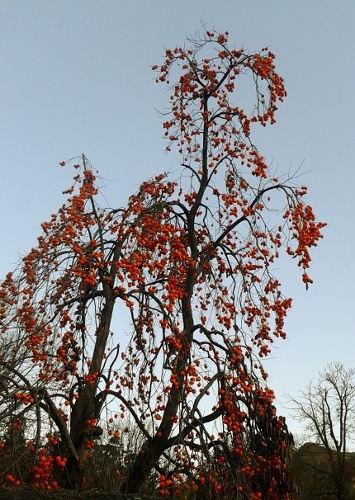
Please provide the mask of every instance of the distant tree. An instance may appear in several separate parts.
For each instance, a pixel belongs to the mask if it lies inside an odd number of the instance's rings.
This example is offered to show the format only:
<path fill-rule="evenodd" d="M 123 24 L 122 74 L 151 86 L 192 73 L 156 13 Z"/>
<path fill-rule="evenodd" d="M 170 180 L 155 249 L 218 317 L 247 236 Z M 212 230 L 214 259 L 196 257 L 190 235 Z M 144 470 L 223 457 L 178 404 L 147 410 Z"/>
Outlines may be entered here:
<path fill-rule="evenodd" d="M 283 80 L 275 70 L 273 54 L 266 48 L 254 54 L 228 48 L 227 34 L 207 33 L 191 42 L 191 48 L 167 50 L 164 65 L 152 67 L 158 71 L 157 82 L 166 81 L 176 65 L 180 66 L 176 84 L 172 86 L 171 109 L 163 125 L 170 149 L 176 145 L 182 168 L 172 181 L 164 173 L 142 184 L 137 194 L 131 196 L 125 209 L 99 208 L 96 173 L 84 155 L 74 166 L 79 169 L 67 203 L 45 224 L 36 248 L 23 258 L 17 271 L 7 276 L 0 288 L 0 330 L 12 348 L 2 354 L 0 364 L 10 374 L 8 387 L 18 404 L 12 418 L 17 418 L 21 412 L 31 414 L 34 424 L 30 448 L 35 447 L 35 454 L 48 438 L 39 458 L 45 467 L 35 467 L 36 484 L 50 487 L 53 467 L 62 469 L 66 487 L 79 488 L 95 441 L 102 435 L 118 436 L 120 419 L 129 414 L 140 446 L 128 459 L 121 486 L 124 493 L 136 493 L 154 476 L 161 495 L 175 495 L 208 483 L 212 495 L 248 499 L 286 499 L 292 487 L 287 474 L 288 446 L 293 441 L 283 418 L 276 415 L 273 391 L 266 385 L 267 375 L 261 363 L 275 337 L 285 338 L 284 321 L 292 299 L 282 296 L 279 280 L 271 274 L 282 247 L 298 261 L 306 287 L 312 282 L 307 272 L 311 261 L 309 249 L 319 241 L 324 224 L 316 221 L 311 207 L 303 201 L 307 188 L 295 186 L 291 178 L 277 179 L 250 138 L 251 127 L 275 122 L 276 104 L 286 96 Z M 231 100 L 244 73 L 255 86 L 254 104 L 249 113 Z M 127 345 L 123 333 L 124 309 L 130 314 L 130 337 Z M 12 358 L 21 359 L 21 371 L 11 366 Z"/>
<path fill-rule="evenodd" d="M 318 496 L 327 498 L 331 495 L 335 498 L 346 500 L 355 498 L 354 489 L 355 472 L 354 461 L 354 454 L 349 453 L 350 443 L 354 443 L 355 420 L 355 369 L 346 370 L 341 363 L 330 363 L 320 375 L 316 383 L 311 382 L 298 399 L 292 399 L 295 409 L 296 418 L 306 425 L 307 437 L 314 443 L 307 443 L 298 450 L 297 465 L 302 468 L 304 473 L 312 477 L 319 485 Z M 310 481 L 305 481 L 303 489 L 307 489 Z M 302 478 L 302 473 L 297 475 Z"/>

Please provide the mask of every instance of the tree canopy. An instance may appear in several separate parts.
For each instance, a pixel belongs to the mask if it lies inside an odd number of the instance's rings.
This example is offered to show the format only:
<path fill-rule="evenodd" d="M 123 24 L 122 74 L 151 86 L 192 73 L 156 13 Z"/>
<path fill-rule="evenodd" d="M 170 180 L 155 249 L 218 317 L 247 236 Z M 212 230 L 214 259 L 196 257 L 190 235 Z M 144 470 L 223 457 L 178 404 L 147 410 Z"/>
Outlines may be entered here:
<path fill-rule="evenodd" d="M 274 337 L 285 337 L 284 322 L 292 301 L 282 294 L 280 282 L 271 270 L 282 249 L 297 260 L 306 288 L 312 281 L 308 274 L 311 247 L 316 246 L 324 223 L 317 222 L 311 206 L 304 202 L 307 189 L 286 176 L 278 179 L 250 138 L 254 126 L 274 123 L 278 103 L 286 97 L 284 82 L 275 70 L 274 55 L 266 48 L 254 54 L 228 48 L 228 35 L 208 32 L 189 41 L 189 48 L 168 49 L 162 66 L 153 66 L 157 82 L 169 82 L 176 69 L 178 76 L 171 88 L 170 111 L 163 117 L 167 149 L 180 156 L 180 171 L 160 174 L 142 183 L 123 208 L 99 207 L 98 174 L 84 155 L 73 162 L 77 171 L 66 203 L 44 224 L 37 245 L 22 259 L 16 271 L 7 275 L 0 288 L 2 412 L 4 454 L 11 440 L 8 432 L 23 433 L 26 444 L 22 457 L 28 452 L 36 462 L 29 477 L 9 460 L 3 471 L 10 483 L 33 482 L 39 487 L 82 487 L 88 459 L 95 460 L 95 441 L 134 433 L 138 447 L 129 453 L 116 477 L 123 492 L 136 493 L 150 480 L 162 496 L 172 496 L 190 490 L 224 498 L 287 498 L 292 488 L 287 472 L 288 453 L 292 438 L 282 417 L 278 417 L 262 360 L 269 354 Z M 234 103 L 242 77 L 254 84 L 254 104 L 248 112 Z M 126 319 L 130 315 L 128 343 L 123 335 L 122 318 Z M 129 420 L 131 425 L 123 429 L 121 422 Z"/>

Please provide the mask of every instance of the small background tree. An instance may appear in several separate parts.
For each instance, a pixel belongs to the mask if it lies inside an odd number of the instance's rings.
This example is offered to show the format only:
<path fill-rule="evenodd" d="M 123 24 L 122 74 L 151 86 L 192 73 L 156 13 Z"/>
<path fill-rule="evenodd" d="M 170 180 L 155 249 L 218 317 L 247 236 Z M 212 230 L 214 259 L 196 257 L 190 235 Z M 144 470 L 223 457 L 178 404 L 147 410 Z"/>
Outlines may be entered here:
<path fill-rule="evenodd" d="M 355 498 L 354 486 L 355 480 L 355 454 L 350 452 L 354 442 L 355 420 L 355 369 L 346 370 L 341 363 L 330 363 L 320 375 L 317 382 L 311 381 L 305 390 L 301 392 L 301 398 L 291 400 L 295 408 L 295 417 L 305 425 L 307 439 L 311 441 L 306 443 L 297 450 L 292 467 L 295 479 L 301 493 L 301 499 L 308 499 L 316 491 L 319 498 L 337 498 L 342 500 Z"/>

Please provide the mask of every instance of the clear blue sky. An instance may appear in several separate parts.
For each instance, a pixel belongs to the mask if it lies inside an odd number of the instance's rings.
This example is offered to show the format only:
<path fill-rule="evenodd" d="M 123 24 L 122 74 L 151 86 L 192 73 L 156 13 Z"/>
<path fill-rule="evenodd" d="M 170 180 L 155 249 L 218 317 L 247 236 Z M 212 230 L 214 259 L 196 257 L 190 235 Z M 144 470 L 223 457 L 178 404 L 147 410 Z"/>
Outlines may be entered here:
<path fill-rule="evenodd" d="M 178 165 L 174 156 L 165 154 L 161 120 L 155 110 L 168 107 L 168 86 L 155 84 L 150 66 L 163 62 L 164 49 L 183 44 L 186 36 L 193 36 L 205 24 L 207 29 L 229 30 L 231 45 L 257 51 L 267 45 L 276 55 L 277 70 L 286 80 L 288 97 L 279 110 L 276 125 L 254 133 L 254 141 L 280 173 L 300 167 L 304 175 L 300 181 L 309 186 L 308 200 L 314 207 L 319 220 L 328 222 L 324 239 L 314 253 L 311 274 L 314 284 L 307 293 L 301 282 L 299 270 L 287 261 L 279 262 L 279 273 L 286 294 L 294 297 L 294 305 L 286 325 L 289 340 L 277 343 L 273 359 L 266 362 L 271 385 L 281 401 L 283 392 L 296 396 L 298 391 L 330 361 L 341 361 L 349 368 L 355 366 L 355 268 L 354 257 L 355 235 L 355 153 L 355 2 L 351 0 L 336 1 L 318 0 L 235 0 L 231 1 L 189 0 L 118 0 L 76 1 L 0 0 L 0 100 L 1 112 L 0 125 L 1 219 L 0 276 L 13 269 L 18 257 L 35 245 L 41 223 L 57 210 L 64 200 L 60 192 L 71 184 L 72 168 L 60 168 L 59 162 L 84 153 L 105 178 L 112 180 L 103 192 L 112 206 L 121 206 L 144 179 Z M 298 426 L 289 418 L 290 429 L 298 432 Z M 287 414 L 287 410 L 279 408 L 280 413 Z"/>

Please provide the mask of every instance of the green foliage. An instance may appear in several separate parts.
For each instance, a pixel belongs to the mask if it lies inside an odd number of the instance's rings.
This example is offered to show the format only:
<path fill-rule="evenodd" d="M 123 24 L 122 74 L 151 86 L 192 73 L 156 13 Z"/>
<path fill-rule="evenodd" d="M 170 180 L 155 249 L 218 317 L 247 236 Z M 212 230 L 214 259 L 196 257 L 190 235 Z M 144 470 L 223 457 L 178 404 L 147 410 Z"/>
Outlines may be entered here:
<path fill-rule="evenodd" d="M 331 469 L 327 452 L 323 446 L 308 442 L 293 452 L 293 458 L 290 468 L 291 476 L 297 487 L 299 492 L 299 496 L 295 494 L 292 498 L 302 500 L 314 500 L 315 498 L 334 499 L 339 498 L 335 492 Z M 344 493 L 343 500 L 351 500 L 355 499 L 355 453 L 346 453 L 346 474 L 348 481 Z"/>

